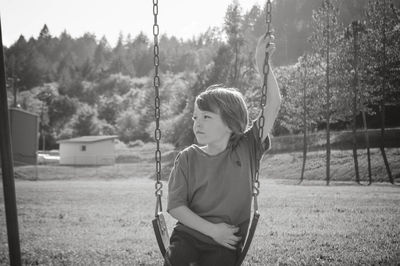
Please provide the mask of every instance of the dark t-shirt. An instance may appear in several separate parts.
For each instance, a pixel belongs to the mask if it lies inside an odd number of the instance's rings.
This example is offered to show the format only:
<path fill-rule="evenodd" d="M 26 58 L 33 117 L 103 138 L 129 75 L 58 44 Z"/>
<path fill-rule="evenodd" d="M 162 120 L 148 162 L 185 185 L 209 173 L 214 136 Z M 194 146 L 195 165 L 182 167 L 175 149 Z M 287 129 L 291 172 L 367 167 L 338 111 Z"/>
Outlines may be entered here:
<path fill-rule="evenodd" d="M 175 163 L 170 175 L 168 186 L 168 195 L 167 212 L 182 205 L 186 206 L 199 216 L 213 223 L 220 223 L 222 222 L 240 227 L 240 235 L 244 241 L 246 235 L 250 219 L 252 192 L 252 182 L 251 178 L 255 171 L 255 166 L 257 154 L 263 154 L 270 146 L 270 140 L 268 135 L 261 146 L 258 137 L 258 129 L 255 122 L 253 125 L 239 140 L 235 145 L 230 145 L 221 153 L 214 155 L 209 155 L 196 145 L 192 145 L 181 151 L 176 158 Z M 185 231 L 195 237 L 208 243 L 216 244 L 216 242 L 209 237 L 201 233 L 178 222 L 174 230 Z"/>

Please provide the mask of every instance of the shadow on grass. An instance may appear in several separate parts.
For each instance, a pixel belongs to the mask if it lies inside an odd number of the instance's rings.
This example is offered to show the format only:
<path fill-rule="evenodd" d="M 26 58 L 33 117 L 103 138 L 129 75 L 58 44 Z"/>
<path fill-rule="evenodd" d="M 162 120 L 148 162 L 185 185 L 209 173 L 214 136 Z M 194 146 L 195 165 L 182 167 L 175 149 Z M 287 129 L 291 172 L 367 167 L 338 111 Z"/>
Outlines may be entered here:
<path fill-rule="evenodd" d="M 369 182 L 365 181 L 358 183 L 350 181 L 336 181 L 334 180 L 329 182 L 329 184 L 326 183 L 326 180 L 304 180 L 301 182 L 298 180 L 281 179 L 279 180 L 274 180 L 274 183 L 281 185 L 296 186 L 303 186 L 305 187 L 310 186 L 315 187 L 319 186 L 332 187 L 348 186 L 356 187 L 360 187 L 377 186 L 375 185 L 382 186 L 388 186 L 399 187 L 400 189 L 400 180 L 399 180 L 393 184 L 392 184 L 388 181 L 384 181 L 374 182 L 370 185 Z"/>

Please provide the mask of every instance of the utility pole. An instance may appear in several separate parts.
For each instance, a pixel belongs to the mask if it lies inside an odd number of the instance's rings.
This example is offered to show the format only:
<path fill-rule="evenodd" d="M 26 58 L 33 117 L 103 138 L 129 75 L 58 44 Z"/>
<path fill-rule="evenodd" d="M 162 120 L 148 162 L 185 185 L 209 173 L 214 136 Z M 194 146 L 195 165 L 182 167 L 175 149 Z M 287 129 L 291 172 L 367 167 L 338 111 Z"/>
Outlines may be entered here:
<path fill-rule="evenodd" d="M 10 79 L 12 79 L 12 84 L 13 92 L 14 96 L 13 107 L 16 108 L 18 107 L 18 103 L 17 102 L 19 90 L 17 85 L 20 80 L 15 76 L 14 76 Z"/>
<path fill-rule="evenodd" d="M 51 95 L 48 91 L 44 91 L 40 93 L 35 97 L 38 98 L 42 103 L 41 107 L 40 122 L 40 133 L 42 137 L 42 147 L 43 153 L 45 150 L 45 131 L 44 129 L 45 125 L 44 121 L 44 117 L 45 101 L 48 100 Z"/>

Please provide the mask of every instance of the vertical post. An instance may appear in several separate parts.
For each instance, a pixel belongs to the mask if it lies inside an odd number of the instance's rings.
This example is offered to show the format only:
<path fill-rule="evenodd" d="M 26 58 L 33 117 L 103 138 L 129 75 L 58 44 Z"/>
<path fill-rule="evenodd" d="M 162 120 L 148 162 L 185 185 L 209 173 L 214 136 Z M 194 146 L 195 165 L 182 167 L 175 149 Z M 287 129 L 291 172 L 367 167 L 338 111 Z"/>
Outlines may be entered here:
<path fill-rule="evenodd" d="M 15 189 L 12 152 L 11 147 L 11 142 L 9 118 L 7 97 L 4 58 L 2 38 L 1 21 L 0 19 L 0 42 L 1 46 L 0 55 L 0 143 L 1 161 L 2 173 L 4 196 L 6 219 L 8 239 L 9 251 L 10 265 L 15 266 L 21 265 L 21 260 L 17 213 Z"/>
<path fill-rule="evenodd" d="M 358 162 L 357 151 L 357 141 L 356 136 L 357 126 L 356 122 L 358 111 L 357 105 L 358 91 L 358 36 L 359 26 L 360 22 L 356 20 L 351 23 L 352 27 L 353 39 L 354 61 L 353 66 L 354 70 L 353 93 L 353 126 L 352 124 L 353 130 L 353 157 L 355 169 L 356 178 L 355 179 L 356 183 L 360 184 L 360 178 Z"/>
<path fill-rule="evenodd" d="M 303 129 L 303 158 L 302 169 L 301 174 L 300 183 L 303 181 L 304 177 L 305 168 L 307 155 L 307 105 L 306 99 L 307 95 L 306 93 L 307 89 L 307 80 L 306 82 L 307 76 L 308 58 L 308 54 L 304 54 L 304 64 L 303 69 L 304 67 L 304 71 L 301 71 L 301 69 L 300 69 L 300 75 L 301 79 L 303 82 Z M 299 69 L 300 68 L 302 68 L 301 63 Z"/>
<path fill-rule="evenodd" d="M 44 114 L 44 99 L 42 99 L 41 113 L 40 120 L 40 133 L 42 137 L 42 150 L 44 154 L 45 151 L 45 143 L 44 126 L 43 118 Z"/>
<path fill-rule="evenodd" d="M 11 78 L 11 79 L 13 91 L 14 96 L 14 100 L 13 107 L 16 108 L 17 106 L 17 90 L 15 85 L 15 81 L 16 81 L 14 77 Z"/>
<path fill-rule="evenodd" d="M 326 119 L 326 141 L 327 145 L 326 152 L 326 181 L 327 185 L 329 185 L 330 179 L 330 160 L 331 155 L 330 132 L 330 117 L 331 119 L 330 111 L 331 113 L 330 106 L 330 84 L 329 80 L 330 70 L 329 65 L 330 67 L 330 55 L 329 57 L 330 51 L 330 10 L 331 6 L 329 0 L 326 0 L 326 7 L 327 17 L 326 33 L 327 37 L 326 58 L 326 89 L 327 105 L 326 110 L 327 108 Z"/>

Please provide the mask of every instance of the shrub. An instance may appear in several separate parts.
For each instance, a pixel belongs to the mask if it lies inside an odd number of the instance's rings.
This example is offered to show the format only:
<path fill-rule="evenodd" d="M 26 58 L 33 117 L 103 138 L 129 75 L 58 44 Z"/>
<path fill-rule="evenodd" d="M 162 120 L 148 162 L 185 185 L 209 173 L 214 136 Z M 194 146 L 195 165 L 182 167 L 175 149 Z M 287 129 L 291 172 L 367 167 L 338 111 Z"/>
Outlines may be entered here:
<path fill-rule="evenodd" d="M 134 141 L 130 141 L 128 144 L 128 146 L 129 148 L 142 147 L 144 146 L 144 142 L 141 140 L 136 140 Z"/>

